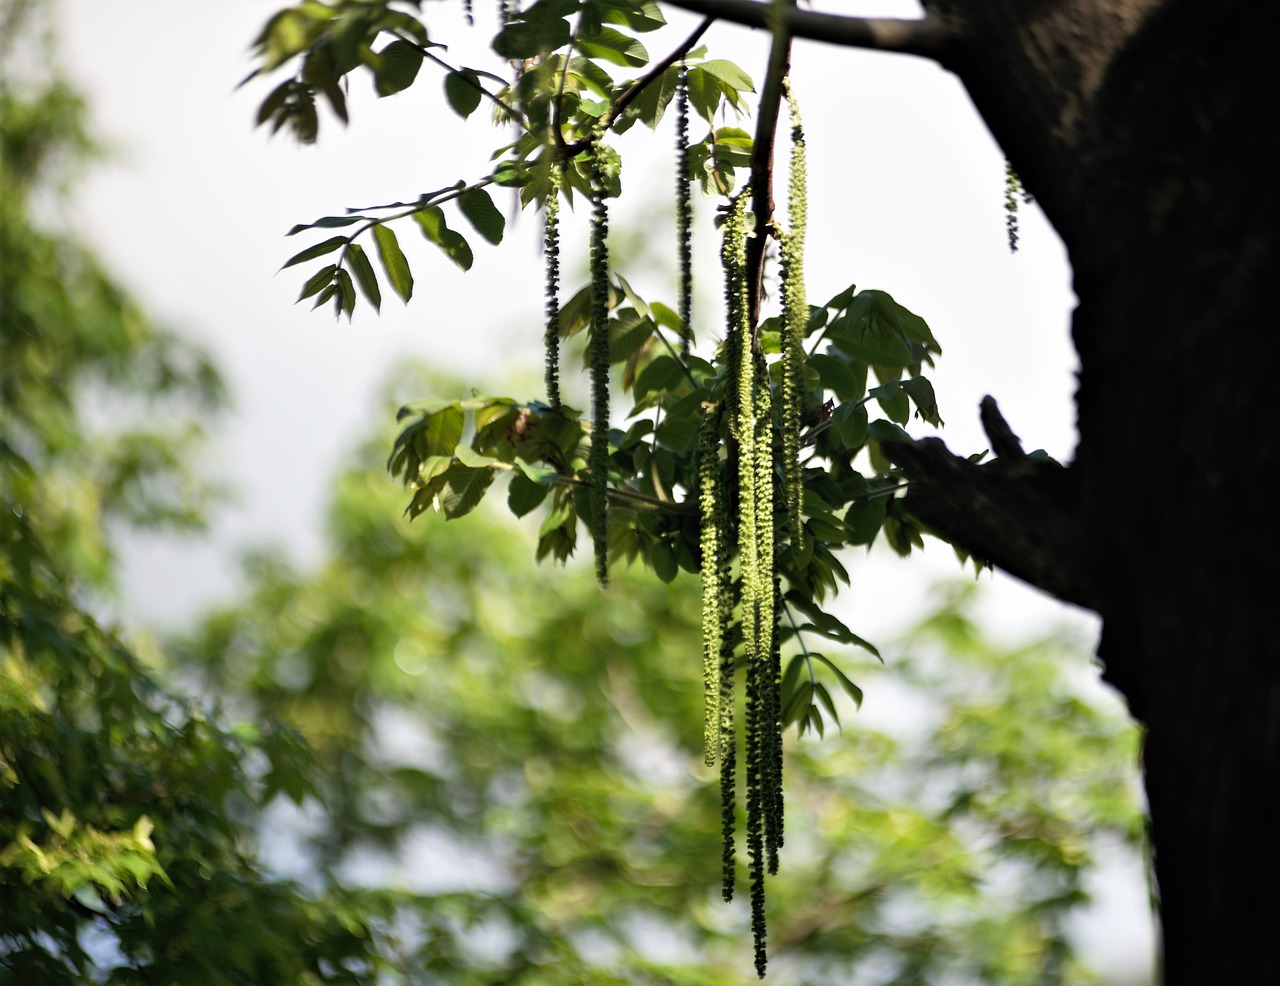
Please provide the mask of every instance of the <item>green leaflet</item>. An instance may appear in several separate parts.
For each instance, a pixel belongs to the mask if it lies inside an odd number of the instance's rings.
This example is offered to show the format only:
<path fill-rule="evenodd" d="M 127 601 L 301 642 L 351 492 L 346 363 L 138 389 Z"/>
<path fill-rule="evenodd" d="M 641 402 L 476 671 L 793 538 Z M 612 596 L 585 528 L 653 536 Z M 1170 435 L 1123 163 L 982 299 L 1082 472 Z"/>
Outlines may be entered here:
<path fill-rule="evenodd" d="M 373 227 L 373 234 L 383 268 L 393 288 L 406 304 L 412 296 L 413 288 L 413 278 L 407 261 L 400 247 L 395 233 L 387 226 L 380 224 Z"/>

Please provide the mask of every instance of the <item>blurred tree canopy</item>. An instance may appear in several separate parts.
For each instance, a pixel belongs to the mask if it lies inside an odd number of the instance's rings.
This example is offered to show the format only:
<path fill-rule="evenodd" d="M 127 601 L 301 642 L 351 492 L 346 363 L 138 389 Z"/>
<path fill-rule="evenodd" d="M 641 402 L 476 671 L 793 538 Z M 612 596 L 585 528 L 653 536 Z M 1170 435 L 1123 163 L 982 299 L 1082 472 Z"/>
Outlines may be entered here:
<path fill-rule="evenodd" d="M 585 567 L 549 578 L 531 565 L 529 543 L 482 509 L 465 528 L 429 516 L 409 530 L 371 445 L 336 482 L 325 565 L 297 573 L 265 553 L 248 563 L 246 597 L 168 649 L 168 681 L 94 616 L 92 598 L 112 586 L 111 523 L 197 526 L 208 494 L 192 465 L 202 418 L 222 392 L 208 360 L 153 326 L 92 255 L 50 217 L 89 149 L 83 102 L 53 75 L 34 78 L 17 70 L 18 36 L 32 37 L 33 4 L 0 3 L 0 405 L 0 983 L 397 984 L 737 983 L 746 977 L 747 907 L 719 905 L 719 804 L 710 770 L 702 766 L 697 589 L 619 570 L 615 598 L 604 607 Z M 871 730 L 843 709 L 847 732 L 787 743 L 788 866 L 771 891 L 773 950 L 781 980 L 808 983 L 1083 982 L 1066 930 L 1099 840 L 1138 841 L 1134 732 L 1117 705 L 1099 709 L 1076 690 L 1086 648 L 1048 639 L 1011 651 L 987 644 L 968 618 L 969 591 L 949 590 L 935 615 L 861 679 L 899 697 L 903 728 Z"/>
<path fill-rule="evenodd" d="M 356 885 L 404 889 L 393 960 L 405 981 L 473 983 L 737 983 L 746 976 L 747 903 L 725 908 L 719 899 L 719 803 L 713 768 L 702 766 L 696 587 L 619 570 L 620 590 L 603 606 L 589 568 L 579 565 L 548 579 L 511 523 L 481 509 L 466 527 L 428 513 L 410 528 L 377 466 L 377 441 L 339 481 L 329 523 L 332 557 L 319 572 L 299 575 L 264 557 L 251 563 L 251 597 L 212 618 L 174 652 L 183 667 L 203 667 L 206 687 L 246 703 L 239 711 L 297 724 L 327 767 L 315 802 L 296 819 L 300 870 Z M 988 644 L 969 617 L 974 589 L 944 590 L 937 611 L 887 656 L 888 668 L 858 668 L 905 720 L 898 730 L 867 729 L 845 708 L 845 732 L 787 742 L 788 860 L 771 895 L 772 954 L 780 981 L 815 983 L 1055 983 L 1088 981 L 1066 935 L 1066 917 L 1086 899 L 1081 885 L 1099 839 L 1135 845 L 1141 837 L 1135 758 L 1138 738 L 1118 702 L 1100 710 L 1078 693 L 1089 664 L 1083 644 L 1049 638 L 1010 650 Z"/>
<path fill-rule="evenodd" d="M 54 221 L 66 186 L 93 147 L 85 129 L 85 104 L 50 69 L 39 5 L 13 0 L 0 4 L 0 455 L 0 981 L 27 984 L 172 982 L 206 984 L 351 982 L 351 974 L 336 963 L 369 960 L 368 908 L 357 910 L 269 875 L 251 849 L 257 813 L 285 787 L 296 796 L 311 756 L 295 730 L 276 726 L 228 728 L 207 708 L 164 687 L 112 630 L 98 624 L 86 600 L 113 586 L 112 523 L 189 528 L 201 522 L 208 491 L 192 467 L 202 430 L 199 420 L 220 401 L 221 383 L 207 360 L 175 337 L 158 331 L 88 250 Z"/>

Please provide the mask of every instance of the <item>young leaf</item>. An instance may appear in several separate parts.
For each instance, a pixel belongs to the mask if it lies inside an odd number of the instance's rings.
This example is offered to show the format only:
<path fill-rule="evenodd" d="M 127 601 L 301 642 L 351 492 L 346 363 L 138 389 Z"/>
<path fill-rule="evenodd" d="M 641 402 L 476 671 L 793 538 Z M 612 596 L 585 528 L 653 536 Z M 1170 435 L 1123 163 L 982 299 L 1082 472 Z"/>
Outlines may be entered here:
<path fill-rule="evenodd" d="M 492 47 L 497 54 L 507 59 L 523 61 L 560 48 L 568 44 L 571 38 L 570 25 L 563 15 L 563 10 L 557 11 L 555 4 L 540 2 L 521 12 L 518 19 L 512 20 L 493 40 Z"/>
<path fill-rule="evenodd" d="M 406 304 L 411 299 L 414 283 L 408 263 L 400 247 L 395 232 L 384 224 L 374 225 L 373 232 L 381 262 L 393 288 Z"/>
<path fill-rule="evenodd" d="M 585 55 L 626 67 L 641 67 L 648 64 L 649 58 L 647 51 L 639 41 L 612 28 L 601 28 L 598 32 L 578 39 L 576 47 Z"/>
<path fill-rule="evenodd" d="M 703 62 L 699 67 L 702 71 L 720 83 L 726 93 L 737 92 L 754 92 L 754 85 L 750 77 L 737 65 L 727 60 L 714 59 Z"/>
<path fill-rule="evenodd" d="M 337 264 L 330 264 L 318 271 L 306 282 L 298 299 L 300 301 L 319 292 L 332 281 L 337 270 Z"/>
<path fill-rule="evenodd" d="M 516 517 L 522 517 L 541 505 L 550 491 L 550 486 L 537 484 L 522 474 L 518 473 L 512 476 L 508 489 L 508 507 Z"/>
<path fill-rule="evenodd" d="M 468 118 L 479 106 L 482 96 L 482 91 L 477 73 L 469 68 L 458 71 L 452 71 L 445 76 L 444 83 L 445 94 L 451 108 L 463 118 Z"/>
<path fill-rule="evenodd" d="M 845 522 L 849 533 L 848 543 L 852 545 L 872 545 L 884 522 L 890 495 L 885 495 L 855 500 L 845 515 Z"/>
<path fill-rule="evenodd" d="M 337 282 L 327 284 L 329 285 L 317 296 L 312 308 L 313 312 L 317 308 L 334 297 L 338 289 Z"/>
<path fill-rule="evenodd" d="M 346 314 L 350 321 L 356 301 L 356 291 L 350 275 L 347 270 L 341 269 L 337 272 L 338 294 L 335 304 L 337 313 Z"/>
<path fill-rule="evenodd" d="M 347 258 L 356 281 L 365 297 L 376 311 L 380 311 L 381 294 L 376 274 L 366 253 L 359 244 L 353 243 L 347 249 Z"/>
<path fill-rule="evenodd" d="M 332 252 L 343 246 L 347 241 L 347 237 L 336 236 L 307 248 L 291 257 L 280 269 L 283 270 L 298 264 Z"/>
<path fill-rule="evenodd" d="M 938 426 L 942 424 L 937 405 L 934 389 L 928 379 L 924 377 L 913 377 L 901 382 L 901 387 L 908 394 L 916 406 L 918 415 L 931 424 Z"/>
<path fill-rule="evenodd" d="M 435 244 L 463 270 L 469 270 L 473 262 L 473 256 L 468 243 L 460 234 L 449 228 L 445 220 L 443 211 L 437 206 L 429 206 L 414 214 L 414 219 L 427 239 Z"/>
<path fill-rule="evenodd" d="M 375 72 L 375 88 L 381 98 L 404 90 L 413 83 L 420 69 L 424 57 L 422 51 L 414 44 L 398 39 L 378 53 L 378 63 Z"/>
<path fill-rule="evenodd" d="M 455 519 L 468 513 L 478 504 L 493 481 L 496 471 L 493 467 L 483 468 L 472 468 L 456 462 L 444 473 L 445 481 L 443 491 L 440 497 L 441 508 L 447 519 Z"/>
<path fill-rule="evenodd" d="M 291 236 L 311 228 L 339 228 L 355 224 L 362 221 L 366 222 L 370 221 L 370 217 L 359 215 L 351 215 L 339 217 L 326 217 L 309 224 L 299 224 L 292 227 L 286 235 Z"/>
<path fill-rule="evenodd" d="M 865 386 L 865 371 L 862 377 L 861 384 L 848 359 L 828 354 L 815 354 L 808 359 L 808 365 L 817 371 L 823 388 L 835 394 L 839 401 L 856 401 L 862 397 L 862 391 Z"/>
<path fill-rule="evenodd" d="M 471 224 L 486 240 L 495 245 L 501 242 L 505 228 L 505 220 L 502 214 L 495 206 L 488 192 L 482 188 L 475 188 L 464 191 L 458 200 L 459 208 Z"/>
<path fill-rule="evenodd" d="M 822 654 L 812 653 L 811 657 L 820 661 L 829 668 L 836 677 L 840 685 L 853 700 L 856 707 L 860 708 L 863 700 L 863 691 L 851 680 L 830 660 Z"/>

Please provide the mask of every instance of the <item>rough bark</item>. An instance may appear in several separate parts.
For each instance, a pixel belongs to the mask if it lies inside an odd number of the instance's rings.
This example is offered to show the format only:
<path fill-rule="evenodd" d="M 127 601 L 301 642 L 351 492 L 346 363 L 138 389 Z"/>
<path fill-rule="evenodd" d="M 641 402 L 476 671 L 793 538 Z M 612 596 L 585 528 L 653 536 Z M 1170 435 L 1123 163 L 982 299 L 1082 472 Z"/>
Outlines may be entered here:
<path fill-rule="evenodd" d="M 1179 0 L 955 0 L 930 6 L 961 34 L 945 62 L 962 80 L 1027 187 L 1042 205 L 1069 249 L 1079 302 L 1072 328 L 1082 367 L 1077 397 L 1080 440 L 1065 499 L 1044 498 L 1036 521 L 1037 477 L 1001 475 L 1000 459 L 988 471 L 947 469 L 939 449 L 919 444 L 890 452 L 914 481 L 907 501 L 934 529 L 1056 595 L 1094 607 L 1104 619 L 1100 654 L 1109 678 L 1147 728 L 1144 761 L 1163 934 L 1165 982 L 1172 984 L 1280 983 L 1280 952 L 1273 940 L 1274 889 L 1280 882 L 1280 630 L 1264 596 L 1277 583 L 1280 522 L 1270 504 L 1280 456 L 1269 413 L 1280 352 L 1274 284 L 1280 267 L 1280 60 L 1274 52 L 1280 15 L 1273 4 Z M 1049 565 L 1019 565 L 1037 531 L 1038 545 L 1076 573 L 1065 590 Z M 983 496 L 990 510 L 980 526 L 961 512 L 945 517 L 937 503 Z"/>

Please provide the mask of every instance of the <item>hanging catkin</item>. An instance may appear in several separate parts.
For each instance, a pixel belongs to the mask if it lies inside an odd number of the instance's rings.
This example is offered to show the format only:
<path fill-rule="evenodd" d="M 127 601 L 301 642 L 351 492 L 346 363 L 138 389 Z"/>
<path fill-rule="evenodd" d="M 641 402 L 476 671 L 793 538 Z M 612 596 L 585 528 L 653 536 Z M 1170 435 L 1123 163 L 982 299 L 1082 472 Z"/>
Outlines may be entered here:
<path fill-rule="evenodd" d="M 749 584 L 744 574 L 742 608 L 744 623 L 751 623 L 745 633 L 747 665 L 747 834 L 751 898 L 752 928 L 757 975 L 764 977 L 766 965 L 765 874 L 767 866 L 765 835 L 767 806 L 774 805 L 773 737 L 777 724 L 771 718 L 777 681 L 771 676 L 774 629 L 774 584 L 773 563 L 774 469 L 772 407 L 768 373 L 763 354 L 752 349 L 751 396 L 754 436 L 750 450 L 751 472 L 752 522 L 748 530 L 740 530 L 741 550 L 754 552 L 753 573 Z M 745 488 L 739 494 L 744 501 L 749 493 Z M 748 537 L 755 541 L 752 547 L 746 543 Z"/>
<path fill-rule="evenodd" d="M 689 168 L 690 150 L 688 132 L 688 118 L 689 102 L 687 65 L 681 64 L 675 96 L 676 112 L 676 210 L 679 257 L 679 314 L 682 358 L 687 359 L 692 338 L 691 307 L 692 303 L 692 207 Z"/>
<path fill-rule="evenodd" d="M 559 270 L 560 250 L 558 217 L 561 171 L 559 166 L 553 164 L 550 170 L 550 188 L 545 207 L 545 236 L 544 241 L 545 265 L 545 307 L 546 319 L 544 340 L 545 356 L 545 378 L 548 403 L 555 409 L 560 409 L 559 369 L 560 359 L 559 349 L 560 329 L 559 291 Z"/>
<path fill-rule="evenodd" d="M 740 564 L 740 598 L 744 596 L 755 554 L 753 548 L 749 559 L 743 531 L 742 503 L 750 503 L 748 514 L 754 518 L 754 498 L 741 488 L 743 460 L 754 461 L 750 450 L 754 435 L 753 422 L 744 431 L 743 420 L 751 418 L 750 403 L 752 368 L 750 330 L 747 313 L 746 256 L 746 211 L 748 195 L 745 191 L 732 201 L 724 222 L 721 257 L 725 280 L 726 326 L 725 352 L 728 371 L 725 408 L 731 440 L 737 441 L 739 521 L 737 534 Z M 720 692 L 720 743 L 722 835 L 722 895 L 727 902 L 733 898 L 735 879 L 736 778 L 737 744 L 734 717 L 734 653 L 731 639 L 725 634 L 721 643 Z M 748 622 L 744 601 L 740 623 L 745 635 Z M 742 380 L 744 361 L 747 367 L 747 386 L 743 391 Z M 748 395 L 746 412 L 742 408 L 744 392 Z"/>
<path fill-rule="evenodd" d="M 781 394 L 782 414 L 782 453 L 788 518 L 791 543 L 799 551 L 803 545 L 803 487 L 799 455 L 805 354 L 803 348 L 804 335 L 809 315 L 803 268 L 807 213 L 807 180 L 804 133 L 797 103 L 788 80 L 783 83 L 790 109 L 792 145 L 791 149 L 788 204 L 790 229 L 781 234 L 782 327 L 781 342 L 783 362 Z"/>
<path fill-rule="evenodd" d="M 715 763 L 721 740 L 721 649 L 725 634 L 724 591 L 721 580 L 725 547 L 722 540 L 725 503 L 722 471 L 719 459 L 721 406 L 705 409 L 700 429 L 699 450 L 699 487 L 702 613 L 704 704 L 704 761 L 709 766 Z"/>
<path fill-rule="evenodd" d="M 608 525 L 609 411 L 609 365 L 608 301 L 609 291 L 607 192 L 605 178 L 606 150 L 598 134 L 591 149 L 591 193 L 592 209 L 590 235 L 591 313 L 588 343 L 591 374 L 593 415 L 589 456 L 591 525 L 597 580 L 603 588 L 608 581 L 607 536 Z"/>

